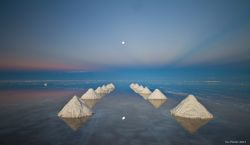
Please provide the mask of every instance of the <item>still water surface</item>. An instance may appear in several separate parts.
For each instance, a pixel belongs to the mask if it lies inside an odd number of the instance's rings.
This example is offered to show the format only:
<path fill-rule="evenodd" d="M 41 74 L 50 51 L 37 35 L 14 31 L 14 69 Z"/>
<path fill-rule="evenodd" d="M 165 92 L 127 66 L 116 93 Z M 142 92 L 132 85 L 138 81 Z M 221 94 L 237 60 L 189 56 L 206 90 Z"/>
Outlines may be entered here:
<path fill-rule="evenodd" d="M 194 81 L 196 82 L 182 82 L 170 83 L 162 81 L 149 81 L 140 83 L 147 86 L 152 90 L 158 88 L 164 92 L 169 99 L 165 102 L 145 101 L 142 97 L 130 90 L 128 86 L 130 82 L 122 81 L 114 81 L 116 87 L 115 91 L 96 102 L 89 102 L 94 113 L 93 117 L 75 120 L 57 118 L 57 114 L 64 105 L 70 100 L 73 95 L 79 96 L 83 93 L 90 87 L 96 87 L 107 82 L 104 81 L 73 81 L 47 82 L 47 87 L 42 80 L 37 82 L 0 82 L 0 144 L 3 145 L 176 145 L 180 144 L 209 145 L 221 145 L 230 140 L 247 141 L 250 137 L 250 127 L 249 123 L 250 117 L 250 113 L 249 84 L 233 83 Z M 170 111 L 175 106 L 190 93 L 196 95 L 199 101 L 216 117 L 211 121 L 187 120 L 171 116 Z M 126 120 L 121 120 L 124 115 Z"/>

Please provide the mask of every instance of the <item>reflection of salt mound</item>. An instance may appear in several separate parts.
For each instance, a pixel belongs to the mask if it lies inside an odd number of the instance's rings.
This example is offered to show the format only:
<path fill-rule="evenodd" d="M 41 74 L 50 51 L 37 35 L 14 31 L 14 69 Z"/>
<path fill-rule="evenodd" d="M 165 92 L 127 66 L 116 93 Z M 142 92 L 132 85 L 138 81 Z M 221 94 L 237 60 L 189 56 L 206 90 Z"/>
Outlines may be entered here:
<path fill-rule="evenodd" d="M 208 123 L 211 119 L 196 119 L 186 118 L 175 116 L 174 117 L 178 123 L 180 123 L 181 126 L 186 129 L 189 133 L 193 134 L 194 133 L 201 127 Z"/>
<path fill-rule="evenodd" d="M 78 118 L 87 116 L 91 116 L 92 115 L 92 111 L 85 105 L 84 101 L 83 101 L 77 97 L 75 95 L 62 109 L 58 114 L 59 117 L 68 118 Z"/>
<path fill-rule="evenodd" d="M 166 101 L 166 99 L 148 99 L 148 100 L 156 109 L 163 105 Z"/>
<path fill-rule="evenodd" d="M 192 95 L 190 95 L 183 100 L 174 108 L 169 112 L 175 116 L 176 116 L 188 118 L 193 118 L 208 119 L 213 118 L 213 115 L 210 113 L 208 111 L 203 105 L 199 103 L 197 99 Z"/>
<path fill-rule="evenodd" d="M 87 106 L 91 109 L 95 106 L 100 99 L 83 99 L 83 100 Z"/>
<path fill-rule="evenodd" d="M 88 90 L 85 94 L 82 95 L 81 99 L 99 99 L 102 97 L 100 95 L 95 92 L 95 91 L 91 88 L 89 89 Z"/>
<path fill-rule="evenodd" d="M 90 118 L 88 115 L 87 117 L 75 118 L 61 118 L 72 130 L 77 131 L 81 126 L 87 122 Z"/>
<path fill-rule="evenodd" d="M 160 90 L 156 89 L 155 89 L 153 93 L 151 93 L 151 95 L 146 99 L 167 99 L 167 98 Z"/>

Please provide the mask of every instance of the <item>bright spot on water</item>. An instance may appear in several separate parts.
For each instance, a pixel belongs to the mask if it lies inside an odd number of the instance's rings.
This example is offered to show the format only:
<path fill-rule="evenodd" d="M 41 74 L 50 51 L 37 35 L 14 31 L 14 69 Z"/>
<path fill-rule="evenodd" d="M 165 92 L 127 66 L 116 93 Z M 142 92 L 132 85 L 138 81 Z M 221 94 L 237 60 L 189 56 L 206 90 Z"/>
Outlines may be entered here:
<path fill-rule="evenodd" d="M 122 120 L 125 120 L 125 116 L 124 117 L 123 115 Z"/>
<path fill-rule="evenodd" d="M 45 88 L 47 85 L 47 83 L 44 83 Z"/>
<path fill-rule="evenodd" d="M 122 41 L 123 46 L 125 43 L 125 41 Z"/>

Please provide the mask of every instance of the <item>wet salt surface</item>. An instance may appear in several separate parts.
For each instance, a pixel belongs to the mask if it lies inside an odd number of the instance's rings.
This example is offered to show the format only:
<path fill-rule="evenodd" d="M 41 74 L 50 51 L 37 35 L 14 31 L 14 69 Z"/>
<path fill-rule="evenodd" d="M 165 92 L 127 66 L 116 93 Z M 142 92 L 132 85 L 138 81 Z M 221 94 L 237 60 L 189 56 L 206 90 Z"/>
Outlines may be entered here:
<path fill-rule="evenodd" d="M 168 96 L 168 100 L 157 109 L 150 102 L 146 101 L 140 96 L 134 93 L 128 88 L 127 84 L 122 84 L 120 88 L 119 84 L 115 91 L 104 97 L 93 106 L 94 115 L 87 120 L 75 122 L 62 120 L 56 115 L 66 102 L 75 94 L 78 95 L 85 91 L 83 89 L 77 90 L 59 89 L 61 90 L 47 90 L 49 89 L 39 90 L 32 89 L 26 90 L 0 90 L 1 99 L 0 108 L 0 144 L 7 145 L 18 145 L 22 144 L 27 145 L 83 145 L 123 145 L 127 144 L 146 145 L 155 145 L 199 144 L 212 145 L 216 144 L 220 145 L 229 140 L 248 140 L 250 136 L 249 132 L 250 126 L 248 123 L 250 119 L 249 114 L 249 110 L 242 108 L 249 106 L 249 100 L 237 101 L 228 99 L 222 102 L 224 89 L 220 92 L 217 90 L 213 91 L 209 86 L 203 87 L 206 92 L 198 92 L 198 100 L 216 117 L 199 128 L 192 134 L 170 114 L 170 109 L 176 106 L 186 96 L 182 94 L 171 94 L 164 90 L 163 92 Z M 163 88 L 172 87 L 162 85 L 158 86 Z M 183 92 L 188 92 L 188 88 L 181 90 Z M 242 92 L 238 92 L 237 96 L 241 96 Z M 72 129 L 72 125 L 76 125 L 76 129 Z M 125 121 L 120 118 L 126 116 Z M 196 86 L 195 89 L 191 88 L 189 90 L 197 90 Z M 216 96 L 222 97 L 217 100 Z"/>

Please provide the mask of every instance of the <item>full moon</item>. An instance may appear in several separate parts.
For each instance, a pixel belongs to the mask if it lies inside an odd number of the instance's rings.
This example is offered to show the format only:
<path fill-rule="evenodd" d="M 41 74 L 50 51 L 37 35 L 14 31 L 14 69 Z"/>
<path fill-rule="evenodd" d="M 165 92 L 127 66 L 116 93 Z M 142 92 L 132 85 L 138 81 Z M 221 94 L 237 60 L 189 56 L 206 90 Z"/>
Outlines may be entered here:
<path fill-rule="evenodd" d="M 122 41 L 123 46 L 125 43 L 125 41 Z"/>

